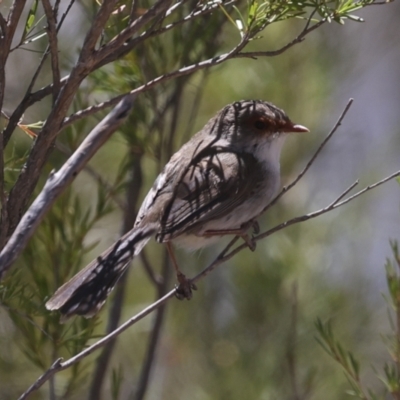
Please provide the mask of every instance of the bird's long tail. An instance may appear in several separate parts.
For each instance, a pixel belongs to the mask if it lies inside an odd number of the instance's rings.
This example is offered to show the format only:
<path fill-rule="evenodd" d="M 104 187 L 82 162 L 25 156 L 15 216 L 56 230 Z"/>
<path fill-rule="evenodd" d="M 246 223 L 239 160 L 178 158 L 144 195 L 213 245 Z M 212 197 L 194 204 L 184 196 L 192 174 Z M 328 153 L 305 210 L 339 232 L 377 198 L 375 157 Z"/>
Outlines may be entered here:
<path fill-rule="evenodd" d="M 47 301 L 46 306 L 47 310 L 59 310 L 62 315 L 61 321 L 63 322 L 73 315 L 79 315 L 89 318 L 93 316 L 98 312 L 105 302 L 108 296 L 129 265 L 131 260 L 137 256 L 150 239 L 155 233 L 155 227 L 148 226 L 133 229 L 83 269 L 57 290 L 55 294 Z"/>

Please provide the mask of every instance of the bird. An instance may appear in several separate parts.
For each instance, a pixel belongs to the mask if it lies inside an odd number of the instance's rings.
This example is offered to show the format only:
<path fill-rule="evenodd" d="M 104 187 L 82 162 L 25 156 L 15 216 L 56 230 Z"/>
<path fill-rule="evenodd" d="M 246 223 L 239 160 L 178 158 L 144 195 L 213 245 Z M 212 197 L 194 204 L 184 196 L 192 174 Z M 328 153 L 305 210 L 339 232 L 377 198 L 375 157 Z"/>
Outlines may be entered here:
<path fill-rule="evenodd" d="M 156 179 L 141 206 L 132 229 L 57 290 L 45 305 L 48 310 L 59 310 L 64 321 L 76 314 L 88 318 L 98 313 L 108 296 L 130 264 L 153 236 L 157 242 L 166 244 L 176 270 L 180 296 L 190 298 L 193 286 L 179 269 L 174 256 L 172 244 L 188 250 L 194 250 L 210 245 L 225 235 L 235 234 L 243 237 L 252 249 L 252 243 L 246 231 L 252 226 L 257 227 L 256 218 L 260 215 L 277 192 L 280 185 L 280 156 L 283 144 L 289 133 L 309 132 L 308 128 L 292 122 L 284 111 L 269 102 L 261 100 L 240 100 L 225 106 L 197 133 L 173 155 Z"/>

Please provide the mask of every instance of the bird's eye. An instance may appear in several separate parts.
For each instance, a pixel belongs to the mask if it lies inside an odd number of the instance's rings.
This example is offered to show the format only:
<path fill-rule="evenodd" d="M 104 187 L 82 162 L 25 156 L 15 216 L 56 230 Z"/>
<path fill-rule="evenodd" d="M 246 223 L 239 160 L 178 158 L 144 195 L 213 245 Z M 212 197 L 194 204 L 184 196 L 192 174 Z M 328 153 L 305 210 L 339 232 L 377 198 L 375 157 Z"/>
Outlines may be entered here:
<path fill-rule="evenodd" d="M 264 130 L 268 127 L 267 126 L 266 122 L 265 122 L 261 120 L 258 120 L 254 122 L 254 127 L 259 130 Z"/>

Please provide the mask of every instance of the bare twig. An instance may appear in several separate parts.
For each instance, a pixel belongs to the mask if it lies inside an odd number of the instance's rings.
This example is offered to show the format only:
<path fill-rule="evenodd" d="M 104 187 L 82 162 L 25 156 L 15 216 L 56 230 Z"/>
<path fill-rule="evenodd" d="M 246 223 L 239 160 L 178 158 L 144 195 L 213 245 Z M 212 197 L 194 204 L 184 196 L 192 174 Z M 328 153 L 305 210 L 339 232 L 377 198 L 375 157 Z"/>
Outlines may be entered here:
<path fill-rule="evenodd" d="M 129 25 L 135 20 L 138 6 L 138 4 L 137 0 L 133 0 L 131 6 L 130 12 L 129 21 L 128 20 Z"/>
<path fill-rule="evenodd" d="M 94 128 L 70 158 L 59 171 L 50 175 L 42 191 L 32 204 L 21 220 L 9 241 L 0 254 L 0 276 L 3 276 L 24 248 L 28 240 L 55 200 L 76 176 L 89 160 L 126 118 L 133 105 L 135 96 L 128 96 Z"/>
<path fill-rule="evenodd" d="M 105 345 L 131 326 L 158 308 L 175 295 L 175 289 L 173 289 L 156 302 L 155 302 L 127 321 L 114 331 L 87 348 L 73 357 L 64 362 L 60 359 L 56 360 L 53 364 L 44 374 L 39 377 L 37 381 L 28 388 L 28 390 L 21 395 L 18 400 L 24 400 L 32 393 L 41 387 L 51 376 L 60 371 L 66 369 L 75 364 Z"/>
<path fill-rule="evenodd" d="M 53 11 L 52 7 L 49 0 L 41 0 L 46 14 L 48 27 L 47 28 L 49 44 L 50 51 L 51 57 L 51 61 L 53 80 L 53 105 L 57 98 L 60 91 L 60 75 L 58 55 L 58 43 L 56 21 L 56 10 Z"/>
<path fill-rule="evenodd" d="M 65 20 L 66 17 L 70 11 L 72 7 L 75 2 L 75 0 L 70 0 L 70 1 L 61 18 L 60 17 L 60 21 L 57 26 L 57 32 L 59 31 L 62 25 Z"/>
<path fill-rule="evenodd" d="M 277 50 L 271 51 L 244 52 L 239 52 L 231 58 L 247 58 L 266 57 L 270 57 L 277 56 L 288 50 L 290 48 L 299 43 L 303 41 L 307 35 L 318 28 L 327 21 L 324 19 L 314 25 L 310 27 L 308 21 L 305 27 L 299 35 L 290 42 L 284 46 Z"/>
<path fill-rule="evenodd" d="M 308 214 L 293 218 L 274 227 L 252 238 L 255 241 L 259 241 L 275 233 L 292 225 L 312 219 L 342 206 L 346 204 L 367 192 L 395 178 L 400 176 L 400 170 L 368 186 L 344 200 L 338 201 L 342 198 L 356 185 L 358 181 L 352 184 L 349 188 L 344 191 L 329 205 L 321 209 Z M 222 257 L 218 256 L 210 265 L 192 279 L 190 281 L 194 283 L 207 275 L 219 265 L 230 259 L 244 249 L 249 246 L 245 243 L 236 248 Z M 227 246 L 232 246 L 230 242 Z M 224 250 L 225 254 L 226 250 Z"/>
<path fill-rule="evenodd" d="M 167 10 L 172 0 L 158 0 L 153 6 L 149 8 L 147 12 L 138 18 L 134 20 L 131 24 L 108 43 L 99 50 L 96 55 L 96 63 L 100 63 L 104 59 L 111 54 L 117 52 L 121 47 L 125 45 L 125 42 L 129 39 L 145 25 L 153 19 L 162 13 Z"/>
<path fill-rule="evenodd" d="M 125 42 L 124 46 L 121 46 L 119 49 L 103 59 L 101 61 L 96 67 L 96 69 L 108 63 L 113 61 L 117 58 L 121 57 L 131 51 L 146 40 L 153 38 L 162 34 L 181 25 L 191 21 L 202 16 L 204 16 L 210 13 L 220 6 L 220 3 L 216 3 L 198 10 L 194 10 L 186 16 L 179 20 L 166 25 L 157 29 L 149 29 L 140 34 L 140 35 Z M 171 12 L 175 10 L 175 5 L 179 5 L 183 3 L 177 3 L 166 11 L 165 15 L 168 16 Z M 234 3 L 235 0 L 224 3 L 225 7 L 226 6 Z"/>
<path fill-rule="evenodd" d="M 323 24 L 324 20 L 304 30 L 293 40 L 278 50 L 262 52 L 241 52 L 247 43 L 247 38 L 245 38 L 235 47 L 229 52 L 179 69 L 162 75 L 131 91 L 129 93 L 134 94 L 138 94 L 151 89 L 155 86 L 169 80 L 188 75 L 203 69 L 212 67 L 234 58 L 253 58 L 257 56 L 270 57 L 276 56 L 281 54 L 285 51 L 304 40 L 305 36 Z M 77 112 L 64 119 L 62 129 L 83 118 L 87 117 L 116 104 L 125 94 L 117 96 L 109 100 Z"/>
<path fill-rule="evenodd" d="M 367 6 L 378 5 L 384 5 L 395 1 L 393 0 L 387 0 L 383 1 L 374 1 L 373 3 L 367 4 Z"/>
<path fill-rule="evenodd" d="M 30 394 L 38 389 L 48 380 L 58 371 L 60 370 L 62 358 L 58 358 L 47 371 L 39 377 L 37 381 L 30 386 L 18 399 L 19 400 L 23 400 L 27 398 Z"/>
<path fill-rule="evenodd" d="M 6 22 L 3 17 L 1 25 L 2 29 L 2 33 L 0 36 L 0 110 L 3 109 L 3 104 L 5 85 L 5 68 L 7 59 L 10 51 L 11 45 L 17 26 L 25 5 L 26 0 L 19 1 L 14 1 L 11 7 Z"/>
<path fill-rule="evenodd" d="M 344 110 L 337 121 L 334 126 L 326 137 L 322 142 L 306 165 L 304 169 L 300 173 L 290 184 L 282 188 L 282 189 L 275 197 L 265 208 L 262 212 L 263 213 L 273 205 L 287 192 L 296 185 L 309 169 L 322 150 L 326 145 L 340 126 L 344 118 L 348 112 L 354 100 L 350 98 Z"/>
<path fill-rule="evenodd" d="M 286 193 L 297 184 L 300 180 L 306 173 L 314 162 L 318 156 L 340 126 L 343 120 L 350 108 L 353 102 L 353 99 L 349 99 L 348 103 L 340 116 L 338 120 L 325 138 L 321 143 L 313 155 L 304 168 L 296 178 L 288 185 L 282 188 L 282 189 L 271 201 L 263 210 L 260 215 L 264 213 L 282 197 Z M 229 243 L 219 257 L 225 256 L 233 245 L 234 245 L 239 238 L 237 235 Z M 351 186 L 350 190 L 346 191 L 342 195 L 339 200 L 344 196 L 356 185 L 358 181 Z"/>

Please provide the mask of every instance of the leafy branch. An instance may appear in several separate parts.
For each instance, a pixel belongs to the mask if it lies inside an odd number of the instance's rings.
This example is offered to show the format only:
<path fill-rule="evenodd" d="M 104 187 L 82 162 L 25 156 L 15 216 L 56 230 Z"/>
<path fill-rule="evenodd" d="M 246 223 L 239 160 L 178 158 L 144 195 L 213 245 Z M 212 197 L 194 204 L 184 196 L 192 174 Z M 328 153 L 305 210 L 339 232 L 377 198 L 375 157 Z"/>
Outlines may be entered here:
<path fill-rule="evenodd" d="M 365 386 L 361 380 L 360 375 L 360 364 L 351 351 L 345 350 L 342 344 L 335 337 L 333 331 L 331 322 L 324 323 L 318 318 L 316 322 L 316 326 L 319 336 L 317 340 L 328 355 L 340 365 L 344 371 L 351 388 L 347 393 L 354 397 L 365 400 L 375 400 L 387 398 L 388 392 L 394 400 L 400 400 L 400 256 L 397 241 L 390 241 L 393 260 L 388 259 L 385 265 L 387 286 L 388 286 L 389 296 L 385 296 L 389 309 L 388 315 L 390 324 L 392 331 L 389 335 L 384 335 L 383 339 L 392 360 L 391 362 L 386 362 L 383 367 L 383 375 L 373 368 L 379 380 L 384 384 L 383 395 L 381 396 Z"/>

